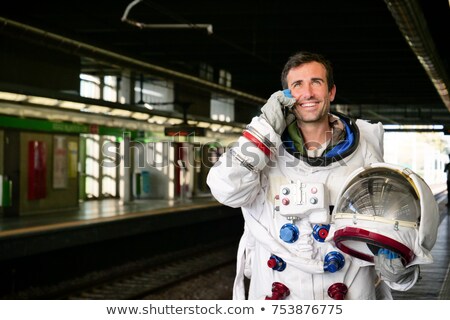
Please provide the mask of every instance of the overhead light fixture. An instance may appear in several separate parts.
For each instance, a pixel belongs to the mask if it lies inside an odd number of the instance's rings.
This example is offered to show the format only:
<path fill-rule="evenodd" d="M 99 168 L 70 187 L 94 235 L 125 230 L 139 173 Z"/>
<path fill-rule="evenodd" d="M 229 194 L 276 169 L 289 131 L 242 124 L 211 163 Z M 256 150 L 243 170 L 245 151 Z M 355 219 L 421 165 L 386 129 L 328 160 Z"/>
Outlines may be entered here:
<path fill-rule="evenodd" d="M 221 130 L 224 130 L 220 132 L 228 132 L 232 131 L 233 127 L 229 125 L 226 125 L 221 128 Z"/>
<path fill-rule="evenodd" d="M 178 124 L 183 123 L 183 119 L 175 118 L 169 118 L 167 121 L 168 124 L 174 125 Z"/>
<path fill-rule="evenodd" d="M 28 97 L 27 101 L 30 103 L 40 105 L 51 106 L 55 106 L 60 102 L 56 99 L 44 97 L 34 96 L 28 96 Z"/>
<path fill-rule="evenodd" d="M 211 124 L 207 122 L 206 122 L 201 121 L 197 123 L 197 126 L 203 128 L 208 128 Z"/>
<path fill-rule="evenodd" d="M 131 111 L 120 109 L 112 109 L 109 113 L 109 115 L 114 116 L 126 117 L 130 117 L 132 113 Z"/>
<path fill-rule="evenodd" d="M 25 101 L 27 98 L 27 96 L 22 94 L 13 93 L 9 92 L 0 92 L 0 100 L 17 101 L 17 102 L 21 101 Z"/>
<path fill-rule="evenodd" d="M 183 119 L 150 114 L 143 112 L 135 112 L 123 109 L 98 105 L 94 105 L 65 100 L 59 100 L 52 98 L 36 96 L 30 96 L 9 92 L 0 91 L 0 100 L 10 101 L 14 103 L 23 102 L 30 103 L 30 106 L 26 108 L 20 108 L 4 106 L 0 109 L 0 113 L 26 117 L 41 118 L 56 121 L 69 121 L 75 123 L 90 123 L 94 120 L 82 114 L 95 113 L 104 118 L 96 118 L 94 123 L 108 126 L 115 125 L 120 118 L 108 118 L 104 116 L 127 118 L 131 118 L 137 121 L 127 121 L 126 127 L 131 129 L 135 127 L 144 130 L 155 130 L 155 127 L 146 125 L 148 123 L 155 125 L 165 126 L 164 130 L 166 135 L 186 135 L 205 136 L 207 128 L 215 132 L 225 133 L 227 132 L 241 134 L 244 126 L 240 127 L 237 123 L 233 125 L 222 123 L 209 123 L 208 119 L 194 120 L 187 120 L 187 103 L 184 107 Z M 60 110 L 46 111 L 41 111 L 40 106 L 57 106 L 64 109 L 68 109 L 81 112 L 77 115 L 64 115 L 65 111 Z M 138 121 L 147 121 L 140 124 Z"/>
<path fill-rule="evenodd" d="M 95 105 L 89 105 L 89 106 L 83 109 L 82 111 L 84 111 L 96 113 L 101 113 L 105 114 L 109 112 L 111 109 L 107 107 Z"/>
<path fill-rule="evenodd" d="M 128 14 L 133 7 L 144 0 L 134 0 L 127 6 L 121 19 L 122 21 L 137 27 L 141 29 L 147 28 L 168 29 L 206 29 L 208 35 L 213 34 L 213 28 L 212 24 L 196 24 L 192 23 L 172 24 L 148 24 L 133 20 L 128 18 Z"/>
<path fill-rule="evenodd" d="M 213 123 L 212 125 L 211 123 L 210 129 L 215 132 L 216 131 L 218 131 L 222 125 L 220 124 Z"/>
<path fill-rule="evenodd" d="M 133 112 L 131 115 L 131 117 L 137 120 L 147 120 L 150 116 L 149 114 L 137 112 Z"/>
<path fill-rule="evenodd" d="M 164 124 L 168 119 L 168 118 L 160 116 L 152 116 L 148 121 L 148 122 L 153 123 L 160 124 Z"/>
<path fill-rule="evenodd" d="M 59 105 L 59 107 L 68 109 L 77 110 L 81 110 L 86 107 L 86 104 L 76 102 L 68 101 L 62 101 Z"/>

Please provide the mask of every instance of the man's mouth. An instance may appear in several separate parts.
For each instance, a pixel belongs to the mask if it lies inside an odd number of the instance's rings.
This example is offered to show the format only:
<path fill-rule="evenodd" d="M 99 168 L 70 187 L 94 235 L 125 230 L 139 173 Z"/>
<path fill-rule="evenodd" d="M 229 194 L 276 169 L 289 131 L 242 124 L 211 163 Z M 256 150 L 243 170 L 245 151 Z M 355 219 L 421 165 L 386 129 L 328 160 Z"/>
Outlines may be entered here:
<path fill-rule="evenodd" d="M 309 102 L 300 103 L 299 106 L 303 108 L 314 107 L 318 105 L 319 103 L 319 101 L 307 101 Z"/>

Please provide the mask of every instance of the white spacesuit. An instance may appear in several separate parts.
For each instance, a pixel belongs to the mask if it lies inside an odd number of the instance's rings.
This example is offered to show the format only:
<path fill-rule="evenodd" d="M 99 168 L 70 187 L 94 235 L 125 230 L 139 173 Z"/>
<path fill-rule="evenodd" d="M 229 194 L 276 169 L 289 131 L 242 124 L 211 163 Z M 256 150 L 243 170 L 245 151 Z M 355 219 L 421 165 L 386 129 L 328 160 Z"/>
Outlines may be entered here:
<path fill-rule="evenodd" d="M 383 128 L 381 124 L 372 124 L 359 120 L 355 122 L 339 114 L 334 115 L 345 125 L 346 139 L 323 156 L 312 158 L 301 156 L 296 157 L 289 152 L 289 142 L 281 135 L 276 123 L 269 123 L 264 115 L 253 118 L 236 145 L 227 151 L 210 171 L 207 181 L 213 195 L 219 202 L 232 207 L 241 207 L 245 221 L 245 229 L 239 245 L 237 260 L 237 271 L 233 294 L 233 299 L 322 299 L 391 299 L 390 291 L 385 282 L 379 280 L 374 267 L 337 249 L 333 241 L 333 227 L 330 231 L 331 210 L 327 205 L 334 206 L 336 198 L 347 177 L 356 169 L 374 162 L 383 162 Z M 310 211 L 282 215 L 279 206 L 289 204 L 289 197 L 280 200 L 280 194 L 290 193 L 283 186 L 297 184 L 301 190 L 313 186 L 305 192 L 308 197 L 316 193 L 309 203 L 320 203 L 327 211 Z M 411 287 L 417 279 L 418 270 L 410 269 L 402 279 L 402 283 L 396 286 L 397 290 Z M 245 291 L 244 276 L 251 279 L 247 297 Z M 322 190 L 314 185 L 324 185 L 323 194 L 316 197 Z M 282 118 L 281 109 L 275 118 Z M 297 191 L 297 195 L 304 193 Z"/>

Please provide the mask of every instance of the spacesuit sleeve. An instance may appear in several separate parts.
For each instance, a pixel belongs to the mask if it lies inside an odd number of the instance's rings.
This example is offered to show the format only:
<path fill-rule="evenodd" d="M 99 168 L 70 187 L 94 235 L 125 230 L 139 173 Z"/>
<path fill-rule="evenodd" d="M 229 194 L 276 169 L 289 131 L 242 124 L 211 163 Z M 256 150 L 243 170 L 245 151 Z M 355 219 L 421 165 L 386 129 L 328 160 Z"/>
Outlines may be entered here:
<path fill-rule="evenodd" d="M 231 151 L 228 151 L 221 156 L 216 164 L 210 169 L 207 179 L 207 183 L 210 188 L 212 194 L 216 200 L 225 205 L 236 208 L 237 207 L 241 207 L 253 201 L 258 191 L 259 179 L 259 173 L 255 171 L 251 171 L 241 165 L 241 163 L 234 159 Z"/>
<path fill-rule="evenodd" d="M 244 135 L 239 138 L 237 142 L 230 146 L 217 162 L 210 170 L 207 179 L 207 183 L 210 188 L 212 195 L 222 204 L 232 207 L 240 207 L 252 204 L 261 188 L 260 177 L 260 173 L 266 166 L 273 154 L 267 154 L 275 150 L 275 144 L 270 141 L 280 141 L 279 136 L 263 118 L 259 117 L 255 117 L 247 127 L 253 133 L 261 140 L 265 141 L 264 145 L 259 145 L 249 139 Z"/>

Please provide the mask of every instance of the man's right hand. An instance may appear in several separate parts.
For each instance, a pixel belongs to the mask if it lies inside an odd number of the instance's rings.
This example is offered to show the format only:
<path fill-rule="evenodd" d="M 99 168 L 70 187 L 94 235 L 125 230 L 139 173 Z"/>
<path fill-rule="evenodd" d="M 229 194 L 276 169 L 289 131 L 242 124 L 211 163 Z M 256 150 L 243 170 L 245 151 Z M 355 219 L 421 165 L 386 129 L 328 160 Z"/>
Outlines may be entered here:
<path fill-rule="evenodd" d="M 261 109 L 261 117 L 263 118 L 271 125 L 275 132 L 281 135 L 285 129 L 287 125 L 294 121 L 295 117 L 292 113 L 288 112 L 285 115 L 284 109 L 285 107 L 290 108 L 295 105 L 297 99 L 287 97 L 282 90 L 277 92 L 273 93 L 266 103 Z"/>

